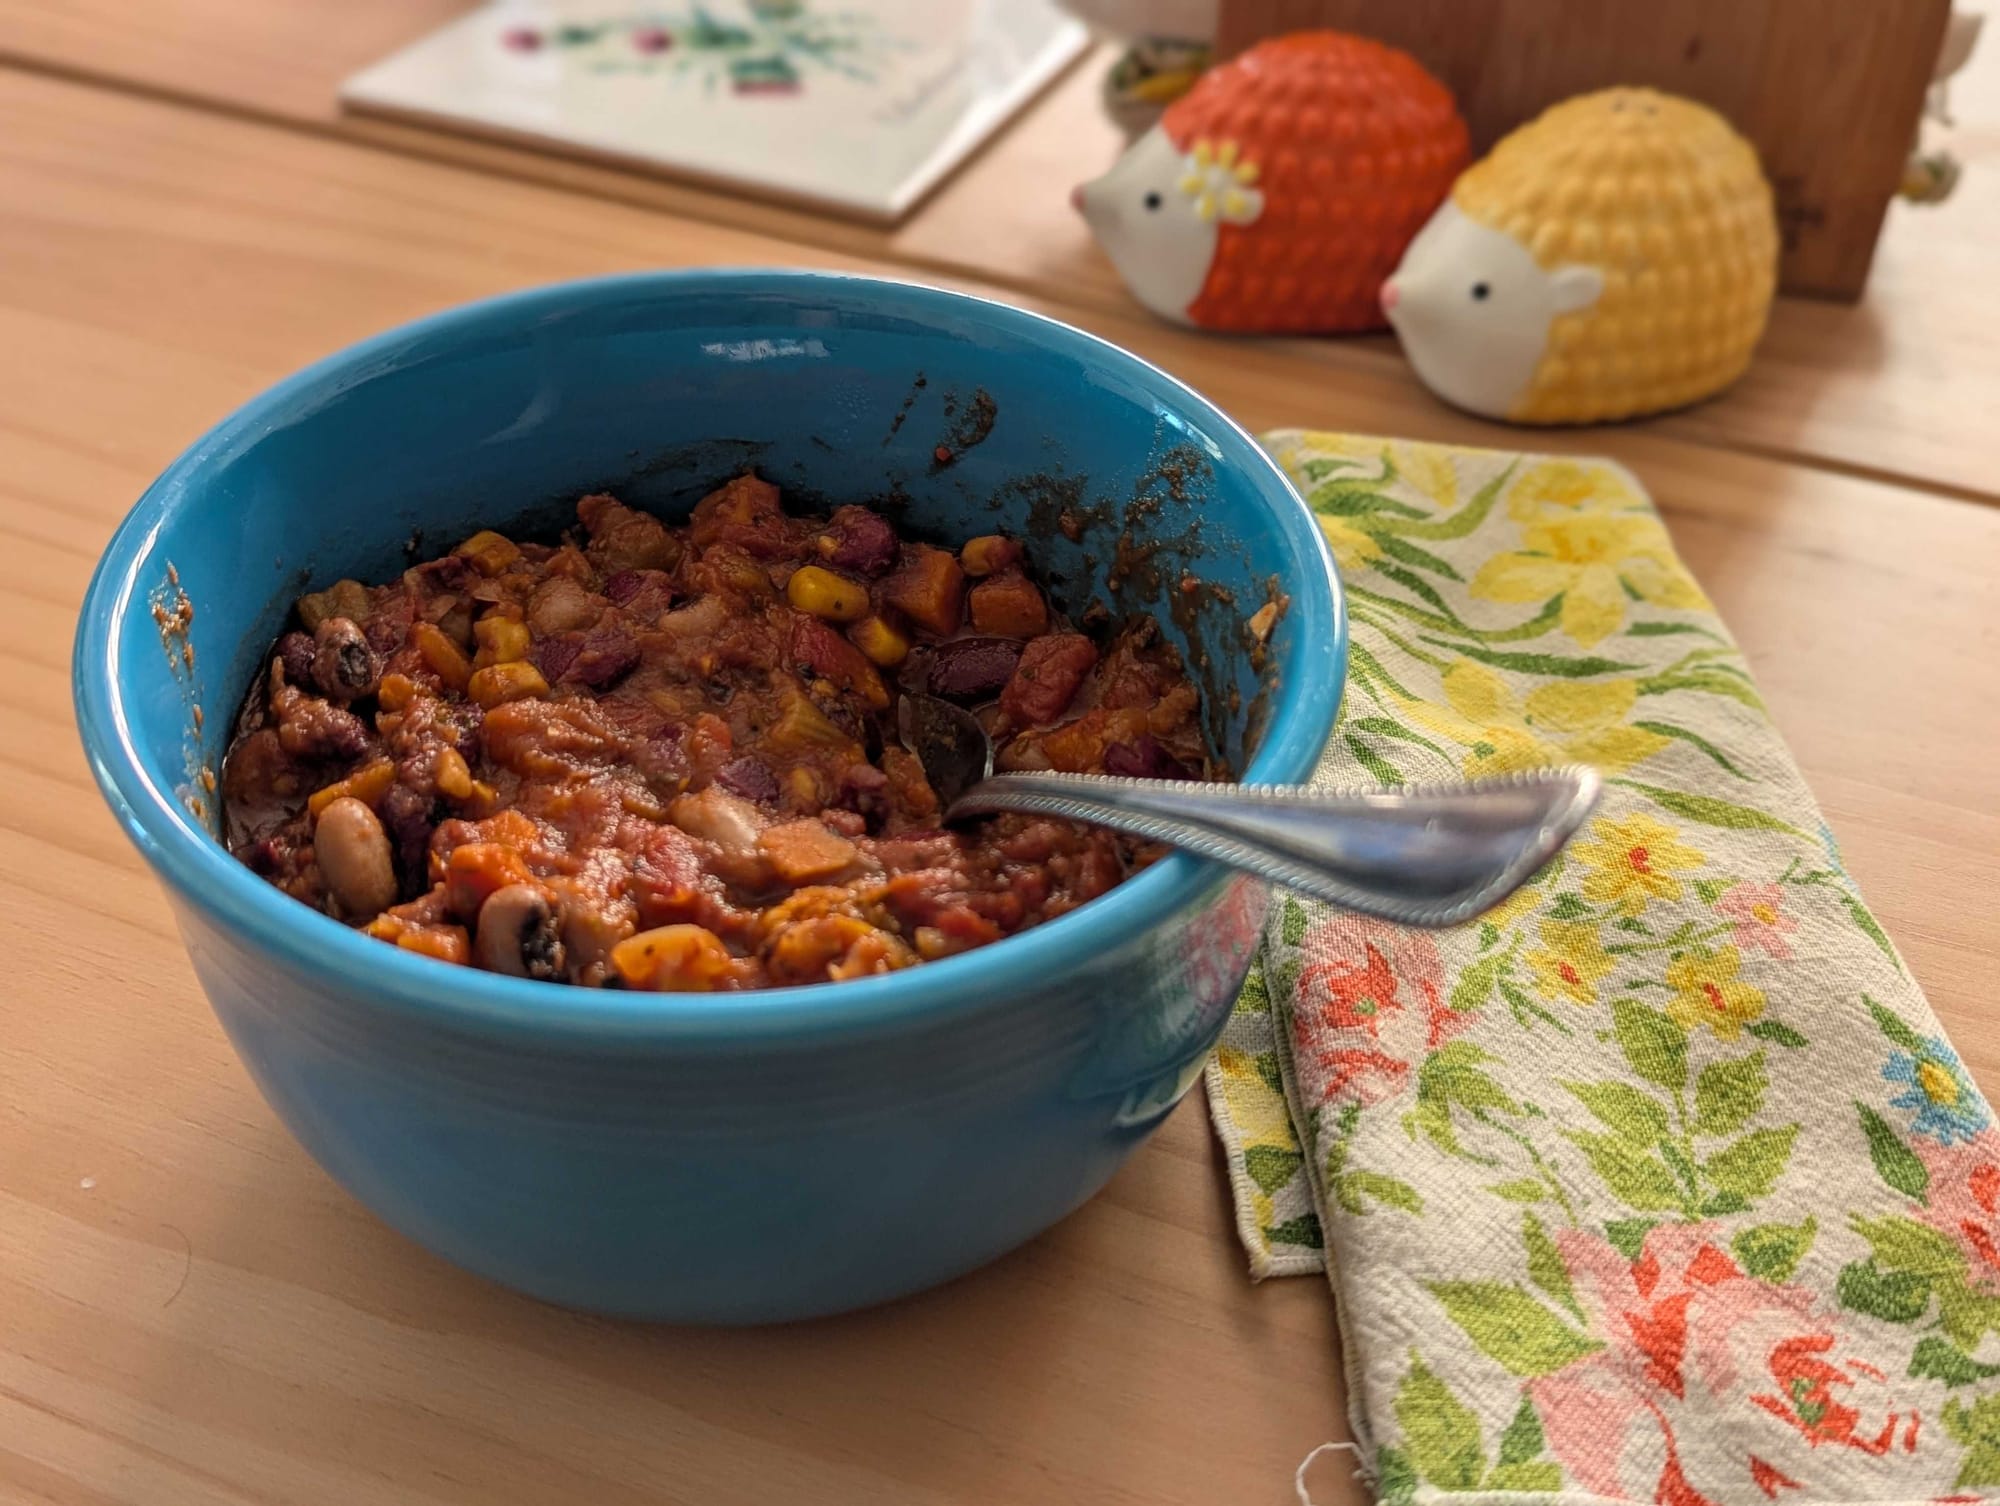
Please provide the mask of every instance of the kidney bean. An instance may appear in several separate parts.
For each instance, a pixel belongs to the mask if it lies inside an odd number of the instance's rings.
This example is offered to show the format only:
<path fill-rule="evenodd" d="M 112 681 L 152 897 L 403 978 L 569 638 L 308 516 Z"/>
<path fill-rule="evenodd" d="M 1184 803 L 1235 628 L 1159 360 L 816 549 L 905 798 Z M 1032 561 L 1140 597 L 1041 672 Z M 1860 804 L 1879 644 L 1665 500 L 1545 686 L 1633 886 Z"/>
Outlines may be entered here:
<path fill-rule="evenodd" d="M 929 693 L 957 701 L 972 701 L 994 696 L 1009 683 L 1022 656 L 1023 646 L 1019 642 L 997 638 L 978 637 L 957 639 L 937 646 L 931 657 L 928 680 Z"/>
<path fill-rule="evenodd" d="M 878 514 L 858 506 L 843 506 L 833 514 L 821 538 L 820 553 L 835 567 L 873 578 L 885 572 L 897 557 L 898 541 L 891 525 Z"/>
<path fill-rule="evenodd" d="M 300 631 L 286 633 L 280 640 L 277 647 L 277 656 L 282 661 L 286 682 L 292 686 L 309 687 L 313 684 L 314 640 L 311 634 Z"/>
<path fill-rule="evenodd" d="M 477 570 L 466 557 L 453 552 L 414 567 L 415 571 L 432 588 L 445 592 L 459 592 L 465 590 L 477 576 Z"/>
<path fill-rule="evenodd" d="M 638 645 L 620 632 L 589 633 L 582 641 L 574 658 L 561 676 L 564 680 L 598 690 L 605 689 L 636 666 L 641 656 Z"/>
<path fill-rule="evenodd" d="M 391 786 L 382 796 L 378 814 L 391 848 L 399 881 L 399 894 L 413 898 L 429 887 L 428 858 L 429 845 L 434 827 L 431 818 L 434 801 L 415 788 L 400 782 Z"/>
<path fill-rule="evenodd" d="M 543 639 L 534 646 L 533 655 L 537 666 L 548 683 L 553 684 L 562 679 L 581 652 L 585 639 L 581 633 L 570 633 Z"/>
<path fill-rule="evenodd" d="M 1192 776 L 1187 768 L 1171 755 L 1149 734 L 1143 733 L 1131 741 L 1114 743 L 1106 747 L 1103 758 L 1105 773 L 1118 776 L 1172 780 L 1189 780 Z"/>
<path fill-rule="evenodd" d="M 742 757 L 724 765 L 715 776 L 716 783 L 738 795 L 759 804 L 775 804 L 780 792 L 778 781 L 771 769 L 760 759 L 753 757 Z"/>

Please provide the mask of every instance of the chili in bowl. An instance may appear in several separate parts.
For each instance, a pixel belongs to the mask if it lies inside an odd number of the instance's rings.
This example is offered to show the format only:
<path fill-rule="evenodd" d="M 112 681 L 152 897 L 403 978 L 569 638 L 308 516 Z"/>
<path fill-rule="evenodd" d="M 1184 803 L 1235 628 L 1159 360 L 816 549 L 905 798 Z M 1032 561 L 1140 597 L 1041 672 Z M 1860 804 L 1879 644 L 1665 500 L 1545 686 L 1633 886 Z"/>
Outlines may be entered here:
<path fill-rule="evenodd" d="M 113 812 L 164 885 L 196 976 L 257 1087 L 315 1160 L 392 1227 L 469 1270 L 556 1302 L 625 1315 L 707 1322 L 767 1321 L 851 1308 L 934 1284 L 1013 1248 L 1085 1200 L 1193 1085 L 1244 980 L 1267 902 L 1260 884 L 1181 852 L 1157 859 L 1076 828 L 1011 839 L 998 822 L 937 835 L 876 708 L 972 639 L 1004 639 L 1012 668 L 997 692 L 967 690 L 1015 757 L 1114 769 L 1126 757 L 1273 784 L 1307 779 L 1333 726 L 1345 660 L 1338 584 L 1313 516 L 1259 447 L 1202 397 L 1128 353 L 1048 319 L 959 294 L 830 273 L 704 271 L 637 275 L 532 290 L 433 316 L 330 357 L 256 397 L 192 446 L 141 498 L 100 560 L 78 625 L 74 694 L 88 762 Z M 393 883 L 331 874 L 315 839 L 350 799 L 379 824 Z M 1065 707 L 1007 702 L 1016 674 L 1078 634 L 1097 656 Z M 964 579 L 956 624 L 888 583 L 948 559 Z M 889 525 L 896 556 L 879 574 L 842 553 L 857 508 Z M 699 927 L 676 957 L 619 963 L 618 946 L 671 926 Z M 515 951 L 482 940 L 485 906 L 511 888 Z M 658 960 L 682 983 L 702 956 L 717 969 L 707 992 L 659 988 Z M 863 625 L 871 618 L 910 641 L 903 660 Z"/>
<path fill-rule="evenodd" d="M 519 543 L 490 528 L 372 588 L 347 578 L 304 596 L 246 696 L 222 776 L 223 820 L 230 850 L 283 891 L 388 943 L 441 960 L 546 981 L 686 992 L 726 991 L 868 977 L 964 952 L 1076 909 L 1161 855 L 1159 845 L 1050 818 L 1003 816 L 962 832 L 939 829 L 940 803 L 916 757 L 896 742 L 897 700 L 908 690 L 980 706 L 1003 767 L 1195 778 L 1218 767 L 1203 745 L 1198 694 L 1154 617 L 1114 621 L 1101 605 L 1069 624 L 1030 575 L 1019 540 L 989 533 L 953 550 L 902 538 L 881 511 L 852 503 L 820 517 L 784 513 L 778 488 L 748 472 L 721 484 L 674 526 L 601 493 L 579 500 L 575 526 L 553 542 Z"/>

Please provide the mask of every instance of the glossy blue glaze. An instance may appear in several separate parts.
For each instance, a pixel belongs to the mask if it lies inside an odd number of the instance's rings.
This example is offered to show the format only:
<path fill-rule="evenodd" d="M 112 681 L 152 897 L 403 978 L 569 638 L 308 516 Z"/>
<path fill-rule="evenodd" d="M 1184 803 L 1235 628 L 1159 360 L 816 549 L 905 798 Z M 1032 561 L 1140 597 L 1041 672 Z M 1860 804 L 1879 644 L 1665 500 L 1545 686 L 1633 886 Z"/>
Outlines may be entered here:
<path fill-rule="evenodd" d="M 534 290 L 438 315 L 356 346 L 280 383 L 200 440 L 149 489 L 111 541 L 85 599 L 75 652 L 75 704 L 92 769 L 110 806 L 166 887 L 200 981 L 258 1086 L 313 1156 L 385 1221 L 458 1264 L 549 1300 L 608 1312 L 691 1321 L 766 1321 L 853 1308 L 950 1278 L 1025 1240 L 1085 1200 L 1192 1084 L 1241 980 L 1265 901 L 1260 887 L 1185 856 L 1169 859 L 1078 912 L 996 946 L 887 977 L 826 987 L 723 996 L 661 996 L 562 988 L 444 966 L 372 941 L 297 904 L 238 865 L 214 839 L 200 771 L 217 766 L 237 700 L 297 591 L 347 575 L 382 579 L 403 566 L 406 540 L 433 554 L 480 526 L 556 527 L 581 492 L 602 488 L 671 514 L 747 463 L 808 502 L 899 500 L 905 527 L 943 537 L 1018 530 L 1069 611 L 1099 597 L 1138 607 L 1165 587 L 1143 567 L 1109 588 L 1118 532 L 1160 541 L 1168 586 L 1186 563 L 1236 596 L 1171 629 L 1216 691 L 1224 751 L 1255 782 L 1302 780 L 1328 737 L 1344 680 L 1345 624 L 1321 533 L 1282 475 L 1242 431 L 1197 395 L 1138 359 L 1061 324 L 962 295 L 859 278 L 788 271 L 635 275 Z M 1262 682 L 1243 652 L 1240 621 L 1275 577 L 1289 597 Z M 169 566 L 193 604 L 191 670 L 149 609 L 176 604 Z M 1062 505 L 1111 520 L 1073 542 L 1053 522 Z M 982 390 L 998 419 L 981 443 L 964 420 Z"/>

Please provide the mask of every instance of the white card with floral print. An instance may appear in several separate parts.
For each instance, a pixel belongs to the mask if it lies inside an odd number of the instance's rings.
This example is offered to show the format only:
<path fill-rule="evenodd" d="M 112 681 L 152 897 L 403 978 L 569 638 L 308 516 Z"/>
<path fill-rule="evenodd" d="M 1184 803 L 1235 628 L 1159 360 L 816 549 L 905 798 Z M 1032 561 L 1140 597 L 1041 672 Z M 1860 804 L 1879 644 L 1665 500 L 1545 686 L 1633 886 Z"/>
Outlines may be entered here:
<path fill-rule="evenodd" d="M 1048 0 L 680 0 L 649 7 L 599 0 L 495 0 L 348 80 L 341 92 L 345 105 L 641 165 L 884 221 L 900 218 L 1088 45 L 1087 31 Z"/>

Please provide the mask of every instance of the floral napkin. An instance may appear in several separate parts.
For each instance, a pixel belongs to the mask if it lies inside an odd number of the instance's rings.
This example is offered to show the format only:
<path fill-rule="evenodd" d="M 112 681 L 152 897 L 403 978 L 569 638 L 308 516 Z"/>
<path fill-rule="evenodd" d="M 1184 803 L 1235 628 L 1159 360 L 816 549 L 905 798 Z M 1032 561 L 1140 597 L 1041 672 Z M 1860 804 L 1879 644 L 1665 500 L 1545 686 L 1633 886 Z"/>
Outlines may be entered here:
<path fill-rule="evenodd" d="M 1636 481 L 1616 465 L 1285 431 L 1265 439 L 1317 512 L 1342 567 L 1353 635 L 1345 708 L 1317 781 L 1346 786 L 1508 772 L 1558 760 L 1588 760 L 1609 776 L 1599 813 L 1540 880 L 1481 921 L 1440 934 L 1406 930 L 1284 897 L 1208 1078 L 1254 1275 L 1325 1270 L 1338 1296 L 1355 1436 L 1382 1501 L 1717 1503 L 2000 1500 L 2000 1143 L 1989 1110 L 1851 879 L 1732 642 Z"/>

